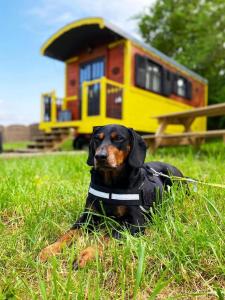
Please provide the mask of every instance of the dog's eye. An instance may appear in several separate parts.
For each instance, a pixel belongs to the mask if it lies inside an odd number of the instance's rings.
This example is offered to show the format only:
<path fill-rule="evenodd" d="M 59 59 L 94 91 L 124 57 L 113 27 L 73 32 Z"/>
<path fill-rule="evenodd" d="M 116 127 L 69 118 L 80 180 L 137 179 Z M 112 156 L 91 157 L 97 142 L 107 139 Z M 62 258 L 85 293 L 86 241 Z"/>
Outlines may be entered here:
<path fill-rule="evenodd" d="M 100 135 L 95 135 L 94 137 L 94 141 L 97 142 L 99 142 L 103 140 L 103 137 Z"/>
<path fill-rule="evenodd" d="M 121 142 L 125 140 L 124 139 L 122 136 L 118 135 L 114 137 L 113 140 L 117 142 Z"/>
<path fill-rule="evenodd" d="M 100 141 L 100 138 L 98 136 L 94 136 L 94 140 L 96 141 Z"/>

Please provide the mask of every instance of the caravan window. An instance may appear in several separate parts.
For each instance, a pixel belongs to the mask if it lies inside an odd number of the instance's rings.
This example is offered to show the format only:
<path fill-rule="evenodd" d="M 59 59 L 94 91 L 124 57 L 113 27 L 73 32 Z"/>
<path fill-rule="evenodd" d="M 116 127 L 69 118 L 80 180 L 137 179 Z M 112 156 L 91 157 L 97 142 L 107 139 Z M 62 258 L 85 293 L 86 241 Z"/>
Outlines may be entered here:
<path fill-rule="evenodd" d="M 136 68 L 136 78 L 135 82 L 136 86 L 143 88 L 147 90 L 153 91 L 159 93 L 163 92 L 162 91 L 162 67 L 146 57 L 140 56 L 141 55 L 136 55 L 135 70 Z"/>
<path fill-rule="evenodd" d="M 146 56 L 142 56 L 136 53 L 135 58 L 135 84 L 136 86 L 146 90 L 152 91 L 156 93 L 161 94 L 168 97 L 173 93 L 185 99 L 192 100 L 192 82 L 178 73 L 173 73 L 166 68 L 159 64 L 151 60 Z"/>
<path fill-rule="evenodd" d="M 161 71 L 159 66 L 155 65 L 148 61 L 147 63 L 146 76 L 146 89 L 151 90 L 157 92 L 161 92 Z"/>
<path fill-rule="evenodd" d="M 174 74 L 174 93 L 179 96 L 186 99 L 192 99 L 192 83 L 185 78 L 179 75 Z"/>
<path fill-rule="evenodd" d="M 186 95 L 186 83 L 184 79 L 185 78 L 178 78 L 177 83 L 176 81 L 177 87 L 177 95 L 182 96 L 180 97 L 185 97 Z"/>

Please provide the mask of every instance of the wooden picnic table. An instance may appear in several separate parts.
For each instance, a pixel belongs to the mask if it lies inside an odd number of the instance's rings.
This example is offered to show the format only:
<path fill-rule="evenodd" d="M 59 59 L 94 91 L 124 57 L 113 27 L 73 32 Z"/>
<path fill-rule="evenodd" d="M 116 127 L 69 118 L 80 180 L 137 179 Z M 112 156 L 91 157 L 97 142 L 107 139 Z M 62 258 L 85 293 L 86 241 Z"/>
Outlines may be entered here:
<path fill-rule="evenodd" d="M 191 127 L 196 118 L 201 117 L 205 117 L 220 116 L 225 115 L 225 102 L 220 104 L 210 105 L 209 106 L 193 109 L 187 111 L 156 116 L 152 118 L 156 118 L 158 120 L 159 126 L 155 134 L 156 135 L 145 135 L 144 138 L 151 147 L 154 152 L 159 146 L 164 145 L 176 145 L 193 144 L 198 145 L 202 143 L 205 137 L 212 137 L 223 136 L 225 142 L 225 130 L 219 130 L 196 132 L 192 132 Z M 168 125 L 184 125 L 184 132 L 175 134 L 165 134 L 165 131 Z"/>
<path fill-rule="evenodd" d="M 174 113 L 167 114 L 154 117 L 155 118 L 157 118 L 159 125 L 156 134 L 160 134 L 164 133 L 165 130 L 168 125 L 173 124 L 183 125 L 185 129 L 184 133 L 185 132 L 190 132 L 191 130 L 191 126 L 194 121 L 197 117 L 204 117 L 220 116 L 225 115 L 225 103 L 220 104 L 210 105 L 208 106 L 194 109 L 182 112 Z"/>

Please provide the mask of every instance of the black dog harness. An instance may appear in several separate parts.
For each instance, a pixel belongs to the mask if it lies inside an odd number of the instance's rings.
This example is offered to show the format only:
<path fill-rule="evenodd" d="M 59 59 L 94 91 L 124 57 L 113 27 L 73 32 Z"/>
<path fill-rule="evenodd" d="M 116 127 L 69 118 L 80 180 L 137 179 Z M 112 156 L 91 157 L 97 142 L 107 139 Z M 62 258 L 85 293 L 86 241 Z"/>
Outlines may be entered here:
<path fill-rule="evenodd" d="M 129 205 L 127 206 L 134 205 L 143 205 L 144 200 L 143 197 L 142 187 L 144 183 L 138 188 L 121 190 L 123 189 L 113 189 L 113 193 L 111 189 L 104 187 L 91 183 L 89 189 L 89 197 L 93 199 L 93 200 L 97 200 L 97 199 L 102 201 L 105 203 L 115 205 Z"/>
<path fill-rule="evenodd" d="M 145 182 L 147 181 L 151 181 L 154 185 L 155 181 L 155 180 L 158 175 L 155 174 L 150 170 L 143 166 L 141 169 L 143 178 L 142 182 L 138 187 L 127 189 L 123 189 L 109 188 L 97 185 L 91 183 L 89 189 L 89 197 L 94 201 L 98 200 L 108 204 L 116 205 L 139 206 L 148 206 L 150 205 L 149 200 L 151 199 L 146 199 L 146 197 L 144 197 L 144 192 Z"/>
<path fill-rule="evenodd" d="M 123 189 L 109 188 L 98 185 L 91 182 L 88 195 L 89 199 L 94 202 L 96 201 L 100 202 L 117 206 L 119 205 L 132 206 L 139 206 L 139 207 L 143 213 L 149 215 L 152 205 L 162 192 L 159 186 L 160 186 L 161 182 L 160 177 L 161 174 L 157 173 L 154 169 L 147 166 L 140 167 L 141 175 L 140 175 L 142 179 L 136 187 L 127 189 Z"/>

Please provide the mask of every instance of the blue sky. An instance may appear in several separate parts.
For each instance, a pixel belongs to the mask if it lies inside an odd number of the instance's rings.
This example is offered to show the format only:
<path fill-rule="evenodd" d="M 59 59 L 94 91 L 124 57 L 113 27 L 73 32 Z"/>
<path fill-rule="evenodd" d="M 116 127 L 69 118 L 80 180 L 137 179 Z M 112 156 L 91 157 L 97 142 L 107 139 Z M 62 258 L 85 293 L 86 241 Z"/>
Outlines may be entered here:
<path fill-rule="evenodd" d="M 46 92 L 56 89 L 58 96 L 63 96 L 64 86 L 64 64 L 55 60 L 44 57 L 40 55 L 40 47 L 47 38 L 61 27 L 74 20 L 90 16 L 96 16 L 103 17 L 119 26 L 126 31 L 137 36 L 138 35 L 136 21 L 131 18 L 141 12 L 151 4 L 154 0 L 114 0 L 110 2 L 105 0 L 14 0 L 8 1 L 4 0 L 0 0 L 0 109 L 0 124 L 9 124 L 14 123 L 27 124 L 39 121 L 40 109 L 40 96 L 42 92 Z"/>

